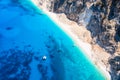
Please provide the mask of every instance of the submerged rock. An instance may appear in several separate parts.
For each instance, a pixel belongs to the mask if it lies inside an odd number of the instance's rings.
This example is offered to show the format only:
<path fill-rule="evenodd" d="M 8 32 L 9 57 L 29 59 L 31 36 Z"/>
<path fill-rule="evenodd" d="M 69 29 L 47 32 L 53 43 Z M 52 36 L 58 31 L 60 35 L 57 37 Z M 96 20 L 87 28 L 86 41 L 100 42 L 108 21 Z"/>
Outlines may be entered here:
<path fill-rule="evenodd" d="M 28 51 L 29 52 L 27 52 L 23 50 L 10 49 L 10 50 L 0 52 L 0 80 L 28 80 L 31 73 L 31 69 L 29 65 L 32 60 L 32 57 L 33 53 Z"/>

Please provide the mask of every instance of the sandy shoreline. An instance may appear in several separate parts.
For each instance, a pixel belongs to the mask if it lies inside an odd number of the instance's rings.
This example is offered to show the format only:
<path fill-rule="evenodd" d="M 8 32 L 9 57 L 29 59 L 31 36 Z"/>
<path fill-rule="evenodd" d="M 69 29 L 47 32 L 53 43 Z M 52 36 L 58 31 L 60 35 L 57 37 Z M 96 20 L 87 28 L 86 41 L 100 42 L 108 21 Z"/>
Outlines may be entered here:
<path fill-rule="evenodd" d="M 45 11 L 45 12 L 54 22 L 55 20 L 55 24 L 56 22 L 62 30 L 68 34 L 68 36 L 70 36 L 74 41 L 76 43 L 75 46 L 77 46 L 85 53 L 86 57 L 87 57 L 91 60 L 92 60 L 93 63 L 94 61 L 94 57 L 93 59 L 94 52 L 92 52 L 92 51 L 91 47 L 92 49 L 91 45 L 86 43 L 81 40 L 80 39 L 77 35 L 80 35 L 78 34 L 76 35 L 72 28 L 74 27 L 74 29 L 76 29 L 79 31 L 81 30 L 78 30 L 79 28 L 79 27 L 76 23 L 72 23 L 75 25 L 73 26 L 72 26 L 65 24 L 62 23 L 60 19 L 59 21 L 59 17 L 55 14 L 50 12 Z M 111 80 L 110 77 L 110 76 L 102 64 L 100 62 L 98 65 L 98 63 L 94 65 L 98 66 L 96 67 L 100 69 L 98 70 L 104 75 L 106 76 L 104 77 L 108 78 L 105 80 Z"/>
<path fill-rule="evenodd" d="M 88 57 L 97 67 L 100 72 L 108 79 L 105 80 L 111 80 L 110 76 L 107 70 L 106 69 L 105 63 L 104 65 L 102 62 L 97 61 L 98 56 L 100 56 L 102 59 L 102 57 L 105 58 L 102 56 L 105 56 L 106 59 L 106 56 L 108 57 L 110 56 L 106 54 L 106 55 L 97 55 L 100 53 L 96 54 L 95 53 L 96 51 L 97 53 L 97 49 L 94 53 L 93 51 L 92 48 L 93 50 L 93 46 L 89 44 L 91 41 L 92 40 L 91 37 L 90 33 L 86 30 L 84 26 L 78 26 L 77 23 L 76 23 L 72 21 L 68 20 L 64 14 L 55 14 L 47 11 L 47 9 L 42 9 L 44 13 L 48 15 L 56 24 L 57 22 L 57 26 L 58 24 L 60 28 L 65 32 L 66 32 L 66 34 L 70 36 L 74 41 L 76 43 L 75 46 L 77 46 L 85 53 L 86 57 Z M 38 3 L 33 1 L 33 3 L 37 4 Z M 86 43 L 87 42 L 89 43 Z"/>

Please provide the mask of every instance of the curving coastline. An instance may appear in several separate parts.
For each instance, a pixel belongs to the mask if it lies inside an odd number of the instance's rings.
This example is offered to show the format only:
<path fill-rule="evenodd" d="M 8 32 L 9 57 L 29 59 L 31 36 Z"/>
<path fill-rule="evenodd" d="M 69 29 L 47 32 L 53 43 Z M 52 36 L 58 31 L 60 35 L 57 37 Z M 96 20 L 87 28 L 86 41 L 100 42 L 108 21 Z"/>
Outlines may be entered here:
<path fill-rule="evenodd" d="M 115 55 L 109 62 L 109 58 L 111 58 L 111 55 L 106 52 L 106 50 L 105 50 L 98 45 L 93 42 L 93 37 L 91 37 L 91 32 L 87 30 L 85 26 L 87 25 L 90 20 L 88 14 L 87 15 L 87 19 L 85 19 L 85 24 L 82 19 L 80 22 L 84 23 L 84 25 L 79 25 L 75 22 L 72 21 L 68 19 L 64 13 L 60 14 L 49 12 L 47 8 L 44 5 L 42 9 L 37 2 L 32 2 L 39 5 L 38 6 L 37 7 L 31 3 L 30 4 L 26 2 L 20 3 L 19 2 L 20 0 L 14 4 L 5 4 L 0 2 L 1 6 L 0 7 L 1 11 L 0 15 L 2 19 L 0 19 L 1 26 L 0 29 L 0 38 L 1 42 L 0 43 L 0 47 L 3 52 L 1 52 L 0 59 L 0 64 L 5 61 L 5 64 L 0 67 L 1 75 L 8 74 L 5 76 L 0 76 L 0 79 L 4 78 L 9 79 L 9 78 L 14 79 L 22 78 L 21 79 L 25 78 L 28 80 L 29 76 L 31 80 L 35 78 L 36 74 L 38 80 L 41 76 L 41 79 L 46 79 L 59 80 L 57 79 L 64 80 L 68 80 L 72 79 L 79 80 L 103 80 L 105 75 L 105 80 L 112 80 L 117 80 L 116 76 L 116 73 L 112 72 L 110 68 L 119 70 L 119 57 L 115 57 Z M 35 9 L 35 7 L 38 8 L 38 7 L 39 6 L 43 11 L 43 15 L 39 9 Z M 39 52 L 34 52 L 34 51 L 30 53 L 29 51 L 30 47 L 31 49 L 30 51 L 35 49 Z M 90 9 L 85 9 L 85 15 L 87 11 L 87 10 L 91 13 L 93 13 L 89 10 Z M 20 69 L 21 67 L 21 73 L 17 73 L 19 67 Z M 72 54 L 75 53 L 84 53 L 85 57 L 81 54 Z M 7 51 L 2 50 L 4 49 L 4 48 L 6 49 L 8 48 L 12 48 Z M 52 70 L 56 72 L 54 77 L 54 74 L 52 74 Z M 47 60 L 42 59 L 45 55 Z M 83 70 L 88 71 L 87 75 Z M 25 72 L 25 75 L 21 74 L 23 70 L 24 74 Z M 18 55 L 20 51 L 22 55 Z M 25 69 L 23 69 L 21 65 L 23 65 Z M 78 76 L 82 74 L 82 77 L 78 77 Z M 8 20 L 6 15 L 9 15 Z M 90 67 L 85 64 L 91 65 L 91 67 Z M 114 65 L 118 67 L 111 66 L 109 65 Z M 100 72 L 104 75 L 100 75 L 99 73 Z M 59 64 L 57 66 L 53 65 L 55 64 Z M 46 24 L 47 21 L 50 24 Z M 71 74 L 73 73 L 77 74 L 75 75 Z M 11 0 L 9 1 L 13 1 L 15 0 Z M 43 1 L 45 0 L 41 0 L 39 1 Z M 12 20 L 11 18 L 12 16 L 13 18 Z M 80 61 L 80 59 L 82 60 L 84 61 Z M 93 64 L 94 62 L 94 66 L 93 68 Z M 94 68 L 95 66 L 95 70 L 94 72 Z M 35 75 L 34 73 L 37 71 Z M 65 75 L 63 74 L 61 73 L 65 73 Z M 116 79 L 112 79 L 115 77 Z M 10 19 L 8 22 L 9 17 Z M 17 15 L 17 17 L 14 16 Z M 19 77 L 16 76 L 19 75 Z M 3 24 L 6 23 L 8 24 Z M 23 50 L 18 50 L 21 49 Z M 59 62 L 56 61 L 58 60 Z M 52 67 L 53 69 L 50 68 Z M 16 73 L 18 74 L 13 74 Z M 94 74 L 97 73 L 99 74 Z M 24 76 L 27 75 L 26 77 Z M 68 77 L 71 76 L 73 77 Z M 98 78 L 101 77 L 100 79 Z"/>

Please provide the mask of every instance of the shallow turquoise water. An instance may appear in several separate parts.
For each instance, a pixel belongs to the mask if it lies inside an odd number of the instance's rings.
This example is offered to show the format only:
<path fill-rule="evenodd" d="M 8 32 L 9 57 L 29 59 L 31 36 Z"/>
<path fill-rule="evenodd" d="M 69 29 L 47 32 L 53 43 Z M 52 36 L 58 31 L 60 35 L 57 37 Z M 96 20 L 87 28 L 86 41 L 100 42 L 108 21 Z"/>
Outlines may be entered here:
<path fill-rule="evenodd" d="M 76 46 L 75 47 L 75 42 L 64 32 L 60 29 L 58 25 L 53 22 L 46 14 L 41 11 L 33 4 L 28 0 L 24 1 L 20 0 L 12 2 L 12 0 L 1 0 L 0 3 L 0 54 L 1 52 L 0 59 L 0 80 L 106 80 L 105 78 L 87 58 L 81 50 Z M 45 60 L 41 59 L 44 55 L 48 58 Z M 5 75 L 7 76 L 2 76 Z"/>

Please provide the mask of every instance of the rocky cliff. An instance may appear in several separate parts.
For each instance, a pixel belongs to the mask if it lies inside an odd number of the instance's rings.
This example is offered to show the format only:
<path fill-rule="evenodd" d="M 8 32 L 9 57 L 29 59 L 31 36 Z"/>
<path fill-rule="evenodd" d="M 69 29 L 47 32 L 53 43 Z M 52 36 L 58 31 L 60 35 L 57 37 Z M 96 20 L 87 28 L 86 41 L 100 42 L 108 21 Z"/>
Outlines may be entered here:
<path fill-rule="evenodd" d="M 93 45 L 97 44 L 98 45 L 109 54 L 110 54 L 111 58 L 110 56 L 108 60 L 108 65 L 110 65 L 110 70 L 109 72 L 111 76 L 112 80 L 120 80 L 120 0 L 34 0 L 40 7 L 41 9 L 45 9 L 51 12 L 58 14 L 64 13 L 67 17 L 70 20 L 75 21 L 78 25 L 83 26 L 89 31 L 90 31 L 92 40 L 91 40 L 90 44 Z M 102 55 L 104 55 L 103 53 Z"/>

